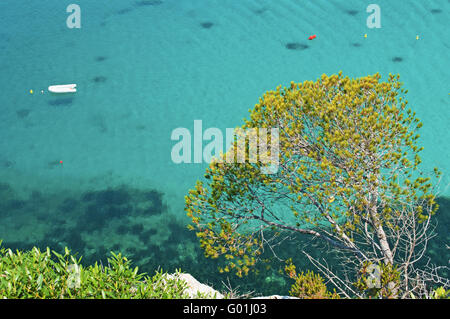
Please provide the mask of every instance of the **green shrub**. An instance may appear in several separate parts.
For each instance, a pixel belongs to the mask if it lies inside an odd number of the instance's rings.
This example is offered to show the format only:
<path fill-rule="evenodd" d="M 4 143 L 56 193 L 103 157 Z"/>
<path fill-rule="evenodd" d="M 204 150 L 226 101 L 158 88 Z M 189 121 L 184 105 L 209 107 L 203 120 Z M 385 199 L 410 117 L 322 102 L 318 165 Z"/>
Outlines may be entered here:
<path fill-rule="evenodd" d="M 297 275 L 294 264 L 293 265 L 289 259 L 288 264 L 285 268 L 286 272 L 290 278 L 295 279 L 295 283 L 291 286 L 290 295 L 296 297 L 303 299 L 340 299 L 340 296 L 334 291 L 330 292 L 325 284 L 323 279 L 320 275 L 313 272 L 309 270 L 305 275 L 304 271 Z"/>
<path fill-rule="evenodd" d="M 76 259 L 67 248 L 62 255 L 48 248 L 44 251 L 34 248 L 28 251 L 13 251 L 0 246 L 0 298 L 52 298 L 112 298 L 116 299 L 123 298 L 156 298 L 161 299 L 186 298 L 185 290 L 186 286 L 185 282 L 173 279 L 168 279 L 162 271 L 156 271 L 155 275 L 151 276 L 138 272 L 138 267 L 132 268 L 130 260 L 120 254 L 113 254 L 108 260 L 108 266 L 96 264 L 84 268 L 80 263 L 81 258 Z"/>
<path fill-rule="evenodd" d="M 432 296 L 432 299 L 450 299 L 450 291 L 445 289 L 444 287 L 440 287 L 436 289 L 435 289 Z"/>

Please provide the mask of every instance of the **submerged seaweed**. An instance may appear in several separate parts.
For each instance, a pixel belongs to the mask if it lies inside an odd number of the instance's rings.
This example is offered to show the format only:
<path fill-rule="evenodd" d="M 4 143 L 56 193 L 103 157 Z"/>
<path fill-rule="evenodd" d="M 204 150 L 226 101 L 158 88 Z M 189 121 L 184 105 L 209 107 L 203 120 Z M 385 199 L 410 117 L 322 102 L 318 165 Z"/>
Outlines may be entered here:
<path fill-rule="evenodd" d="M 79 207 L 79 202 L 76 200 L 72 198 L 66 198 L 59 206 L 59 210 L 64 213 L 68 213 L 72 212 L 77 208 Z"/>

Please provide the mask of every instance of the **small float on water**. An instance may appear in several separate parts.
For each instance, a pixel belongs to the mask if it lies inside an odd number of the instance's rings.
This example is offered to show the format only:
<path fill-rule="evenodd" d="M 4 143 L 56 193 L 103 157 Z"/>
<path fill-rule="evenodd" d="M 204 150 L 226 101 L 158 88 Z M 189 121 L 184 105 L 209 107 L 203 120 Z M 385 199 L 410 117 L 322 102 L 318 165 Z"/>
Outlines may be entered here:
<path fill-rule="evenodd" d="M 54 93 L 73 93 L 77 92 L 77 88 L 76 90 L 77 85 L 75 84 L 67 84 L 65 85 L 53 85 L 48 87 L 48 91 Z"/>

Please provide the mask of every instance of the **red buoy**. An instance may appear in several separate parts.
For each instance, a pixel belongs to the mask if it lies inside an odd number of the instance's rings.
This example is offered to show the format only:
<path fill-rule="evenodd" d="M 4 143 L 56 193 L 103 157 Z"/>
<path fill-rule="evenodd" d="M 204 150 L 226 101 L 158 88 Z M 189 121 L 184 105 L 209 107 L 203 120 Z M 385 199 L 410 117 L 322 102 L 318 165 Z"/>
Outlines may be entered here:
<path fill-rule="evenodd" d="M 308 39 L 311 40 L 315 39 L 316 37 L 316 35 L 311 35 L 311 37 L 310 35 Z"/>

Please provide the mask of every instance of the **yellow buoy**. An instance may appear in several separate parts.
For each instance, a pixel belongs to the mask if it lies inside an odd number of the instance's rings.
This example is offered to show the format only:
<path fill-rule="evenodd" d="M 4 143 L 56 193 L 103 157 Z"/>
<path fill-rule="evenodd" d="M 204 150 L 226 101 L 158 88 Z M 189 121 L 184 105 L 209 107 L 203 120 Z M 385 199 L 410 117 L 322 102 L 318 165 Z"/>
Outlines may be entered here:
<path fill-rule="evenodd" d="M 367 34 L 364 34 L 364 38 L 367 38 Z"/>
<path fill-rule="evenodd" d="M 419 35 L 417 35 L 416 38 L 416 40 L 419 40 Z"/>
<path fill-rule="evenodd" d="M 30 94 L 33 94 L 33 90 L 30 90 Z"/>

